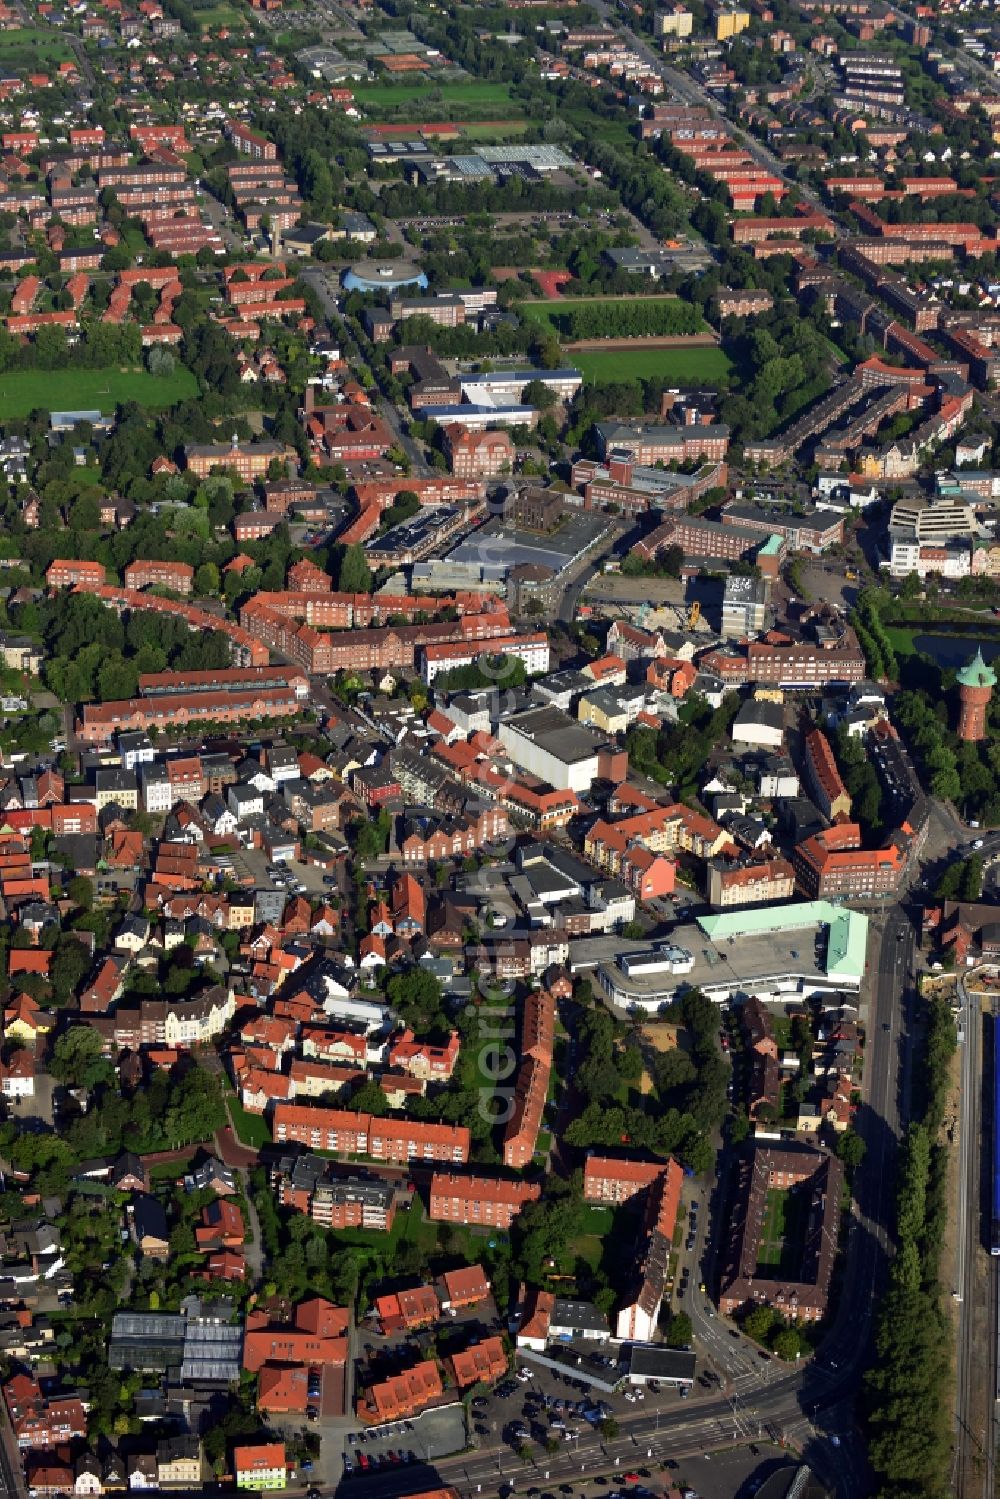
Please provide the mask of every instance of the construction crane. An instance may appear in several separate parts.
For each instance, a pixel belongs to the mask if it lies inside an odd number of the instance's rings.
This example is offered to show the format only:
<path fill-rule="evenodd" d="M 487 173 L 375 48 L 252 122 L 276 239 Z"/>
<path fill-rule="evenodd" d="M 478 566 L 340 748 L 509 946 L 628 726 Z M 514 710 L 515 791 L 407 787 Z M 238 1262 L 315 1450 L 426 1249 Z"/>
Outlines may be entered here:
<path fill-rule="evenodd" d="M 692 631 L 700 620 L 701 612 L 700 602 L 696 600 L 692 604 L 689 610 L 687 618 L 687 628 Z"/>

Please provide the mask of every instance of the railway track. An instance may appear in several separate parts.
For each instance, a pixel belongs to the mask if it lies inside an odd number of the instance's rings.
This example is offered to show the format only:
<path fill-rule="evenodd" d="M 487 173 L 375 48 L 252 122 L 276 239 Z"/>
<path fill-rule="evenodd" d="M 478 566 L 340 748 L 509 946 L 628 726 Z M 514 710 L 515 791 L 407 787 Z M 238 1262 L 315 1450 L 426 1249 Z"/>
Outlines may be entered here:
<path fill-rule="evenodd" d="M 988 1015 L 972 1004 L 967 1013 L 962 1080 L 963 1107 L 959 1214 L 964 1230 L 960 1253 L 963 1258 L 955 1293 L 960 1300 L 957 1370 L 956 1424 L 952 1487 L 957 1499 L 993 1499 L 996 1490 L 1000 1405 L 1000 1257 L 987 1253 L 987 1247 L 1000 1240 L 1000 1223 L 997 1219 L 1000 1118 L 997 1107 L 1000 1060 L 996 1049 L 998 1001 L 992 1000 Z"/>

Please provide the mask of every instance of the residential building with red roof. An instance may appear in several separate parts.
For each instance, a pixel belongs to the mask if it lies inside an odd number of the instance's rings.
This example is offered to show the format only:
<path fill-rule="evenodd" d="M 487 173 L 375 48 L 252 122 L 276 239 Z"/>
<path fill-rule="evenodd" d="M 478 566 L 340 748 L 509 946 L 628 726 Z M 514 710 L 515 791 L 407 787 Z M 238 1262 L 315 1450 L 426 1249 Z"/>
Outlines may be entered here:
<path fill-rule="evenodd" d="M 431 1179 L 429 1218 L 434 1221 L 508 1229 L 516 1216 L 527 1203 L 539 1200 L 541 1193 L 540 1184 L 479 1174 L 467 1175 L 435 1171 Z"/>
<path fill-rule="evenodd" d="M 274 1107 L 272 1129 L 275 1142 L 304 1144 L 311 1149 L 323 1149 L 340 1153 L 371 1156 L 375 1159 L 400 1163 L 412 1160 L 424 1160 L 463 1163 L 468 1160 L 471 1136 L 467 1127 L 403 1119 L 382 1119 L 366 1114 L 286 1103 Z"/>
<path fill-rule="evenodd" d="M 412 1418 L 443 1395 L 444 1391 L 439 1368 L 434 1360 L 427 1360 L 371 1386 L 359 1396 L 356 1406 L 356 1414 L 361 1421 L 368 1425 L 379 1425 L 389 1421 Z"/>
<path fill-rule="evenodd" d="M 466 1390 L 479 1383 L 491 1385 L 504 1378 L 509 1371 L 509 1360 L 502 1339 L 495 1335 L 450 1356 L 447 1362 L 459 1390 Z"/>
<path fill-rule="evenodd" d="M 48 588 L 70 587 L 80 585 L 104 586 L 105 580 L 105 569 L 102 563 L 72 559 L 54 559 L 46 570 L 45 579 Z"/>
<path fill-rule="evenodd" d="M 851 799 L 842 779 L 828 739 L 822 731 L 815 729 L 805 736 L 805 761 L 806 779 L 809 791 L 823 815 L 832 821 L 838 817 L 849 817 L 851 809 Z"/>
<path fill-rule="evenodd" d="M 445 1311 L 455 1311 L 477 1305 L 486 1300 L 492 1287 L 481 1265 L 473 1265 L 445 1272 L 438 1278 L 437 1289 L 441 1308 Z"/>
<path fill-rule="evenodd" d="M 384 1333 L 388 1334 L 401 1330 L 408 1331 L 432 1325 L 440 1318 L 440 1308 L 437 1294 L 432 1286 L 423 1285 L 414 1288 L 384 1295 L 376 1299 L 374 1306 Z"/>
<path fill-rule="evenodd" d="M 233 1448 L 233 1472 L 237 1489 L 260 1491 L 285 1488 L 287 1481 L 287 1464 L 284 1442 L 239 1445 Z"/>

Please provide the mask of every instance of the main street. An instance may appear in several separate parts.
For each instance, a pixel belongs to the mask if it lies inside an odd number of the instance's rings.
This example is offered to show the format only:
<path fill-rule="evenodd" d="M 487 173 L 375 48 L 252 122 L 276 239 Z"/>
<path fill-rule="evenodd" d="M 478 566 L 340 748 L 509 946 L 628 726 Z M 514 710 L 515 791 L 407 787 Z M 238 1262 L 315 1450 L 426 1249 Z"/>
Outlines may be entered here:
<path fill-rule="evenodd" d="M 909 1106 L 909 1055 L 915 1018 L 913 975 L 916 933 L 904 909 L 891 907 L 872 922 L 866 1058 L 857 1128 L 868 1146 L 864 1164 L 857 1173 L 833 1325 L 817 1356 L 795 1368 L 767 1358 L 711 1311 L 705 1296 L 692 1293 L 683 1307 L 691 1315 L 700 1365 L 717 1369 L 723 1387 L 703 1392 L 697 1385 L 690 1399 L 653 1412 L 640 1408 L 617 1417 L 618 1433 L 608 1440 L 588 1427 L 558 1451 L 525 1459 L 494 1437 L 477 1450 L 438 1459 L 431 1470 L 411 1467 L 364 1475 L 364 1494 L 386 1499 L 444 1484 L 454 1486 L 463 1497 L 571 1483 L 578 1489 L 594 1477 L 631 1471 L 641 1466 L 683 1461 L 690 1482 L 692 1462 L 733 1444 L 771 1440 L 795 1448 L 840 1499 L 857 1499 L 871 1488 L 872 1478 L 855 1420 L 855 1402 L 891 1251 L 896 1157 Z M 710 1241 L 701 1246 L 703 1274 L 710 1277 L 716 1245 Z M 718 1203 L 703 1203 L 702 1222 L 719 1220 Z M 349 1499 L 358 1481 L 350 1477 L 342 1486 Z"/>

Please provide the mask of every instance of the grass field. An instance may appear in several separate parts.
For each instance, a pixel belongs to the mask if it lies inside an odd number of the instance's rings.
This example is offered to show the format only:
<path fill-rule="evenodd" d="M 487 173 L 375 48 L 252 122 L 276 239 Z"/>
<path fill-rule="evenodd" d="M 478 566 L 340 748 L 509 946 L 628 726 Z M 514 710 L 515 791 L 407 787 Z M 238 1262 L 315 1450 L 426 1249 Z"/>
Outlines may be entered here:
<path fill-rule="evenodd" d="M 95 370 L 27 371 L 7 372 L 0 376 L 0 420 L 25 417 L 34 409 L 56 410 L 99 409 L 109 415 L 119 402 L 136 401 L 152 410 L 163 409 L 198 395 L 198 386 L 194 374 L 179 364 L 170 376 L 158 377 L 142 371 L 111 368 Z"/>
<path fill-rule="evenodd" d="M 356 103 L 369 110 L 390 109 L 396 106 L 431 106 L 435 109 L 470 112 L 477 117 L 488 116 L 492 110 L 511 111 L 511 97 L 509 84 L 476 81 L 449 83 L 441 83 L 430 80 L 411 81 L 398 84 L 383 84 L 357 87 L 354 91 Z M 418 115 L 424 112 L 418 108 L 407 112 Z"/>
<path fill-rule="evenodd" d="M 512 119 L 496 124 L 471 123 L 462 126 L 461 132 L 464 138 L 485 143 L 501 142 L 507 139 L 524 134 L 530 122 L 525 119 Z"/>
<path fill-rule="evenodd" d="M 234 1131 L 241 1144 L 252 1149 L 260 1149 L 263 1145 L 271 1143 L 272 1138 L 270 1129 L 263 1117 L 247 1112 L 233 1093 L 227 1093 L 226 1099 Z"/>
<path fill-rule="evenodd" d="M 28 28 L 18 28 L 0 32 L 0 57 L 6 57 L 14 53 L 22 52 L 36 63 L 71 60 L 73 55 L 69 47 L 60 39 L 40 29 Z"/>
<path fill-rule="evenodd" d="M 704 346 L 691 348 L 644 348 L 572 353 L 566 360 L 580 370 L 586 382 L 593 384 L 627 382 L 632 380 L 662 378 L 683 386 L 711 385 L 729 374 L 731 362 L 721 348 Z"/>
<path fill-rule="evenodd" d="M 236 7 L 222 2 L 209 8 L 196 10 L 195 15 L 200 25 L 205 28 L 216 26 L 243 27 L 246 23 L 246 15 Z"/>

